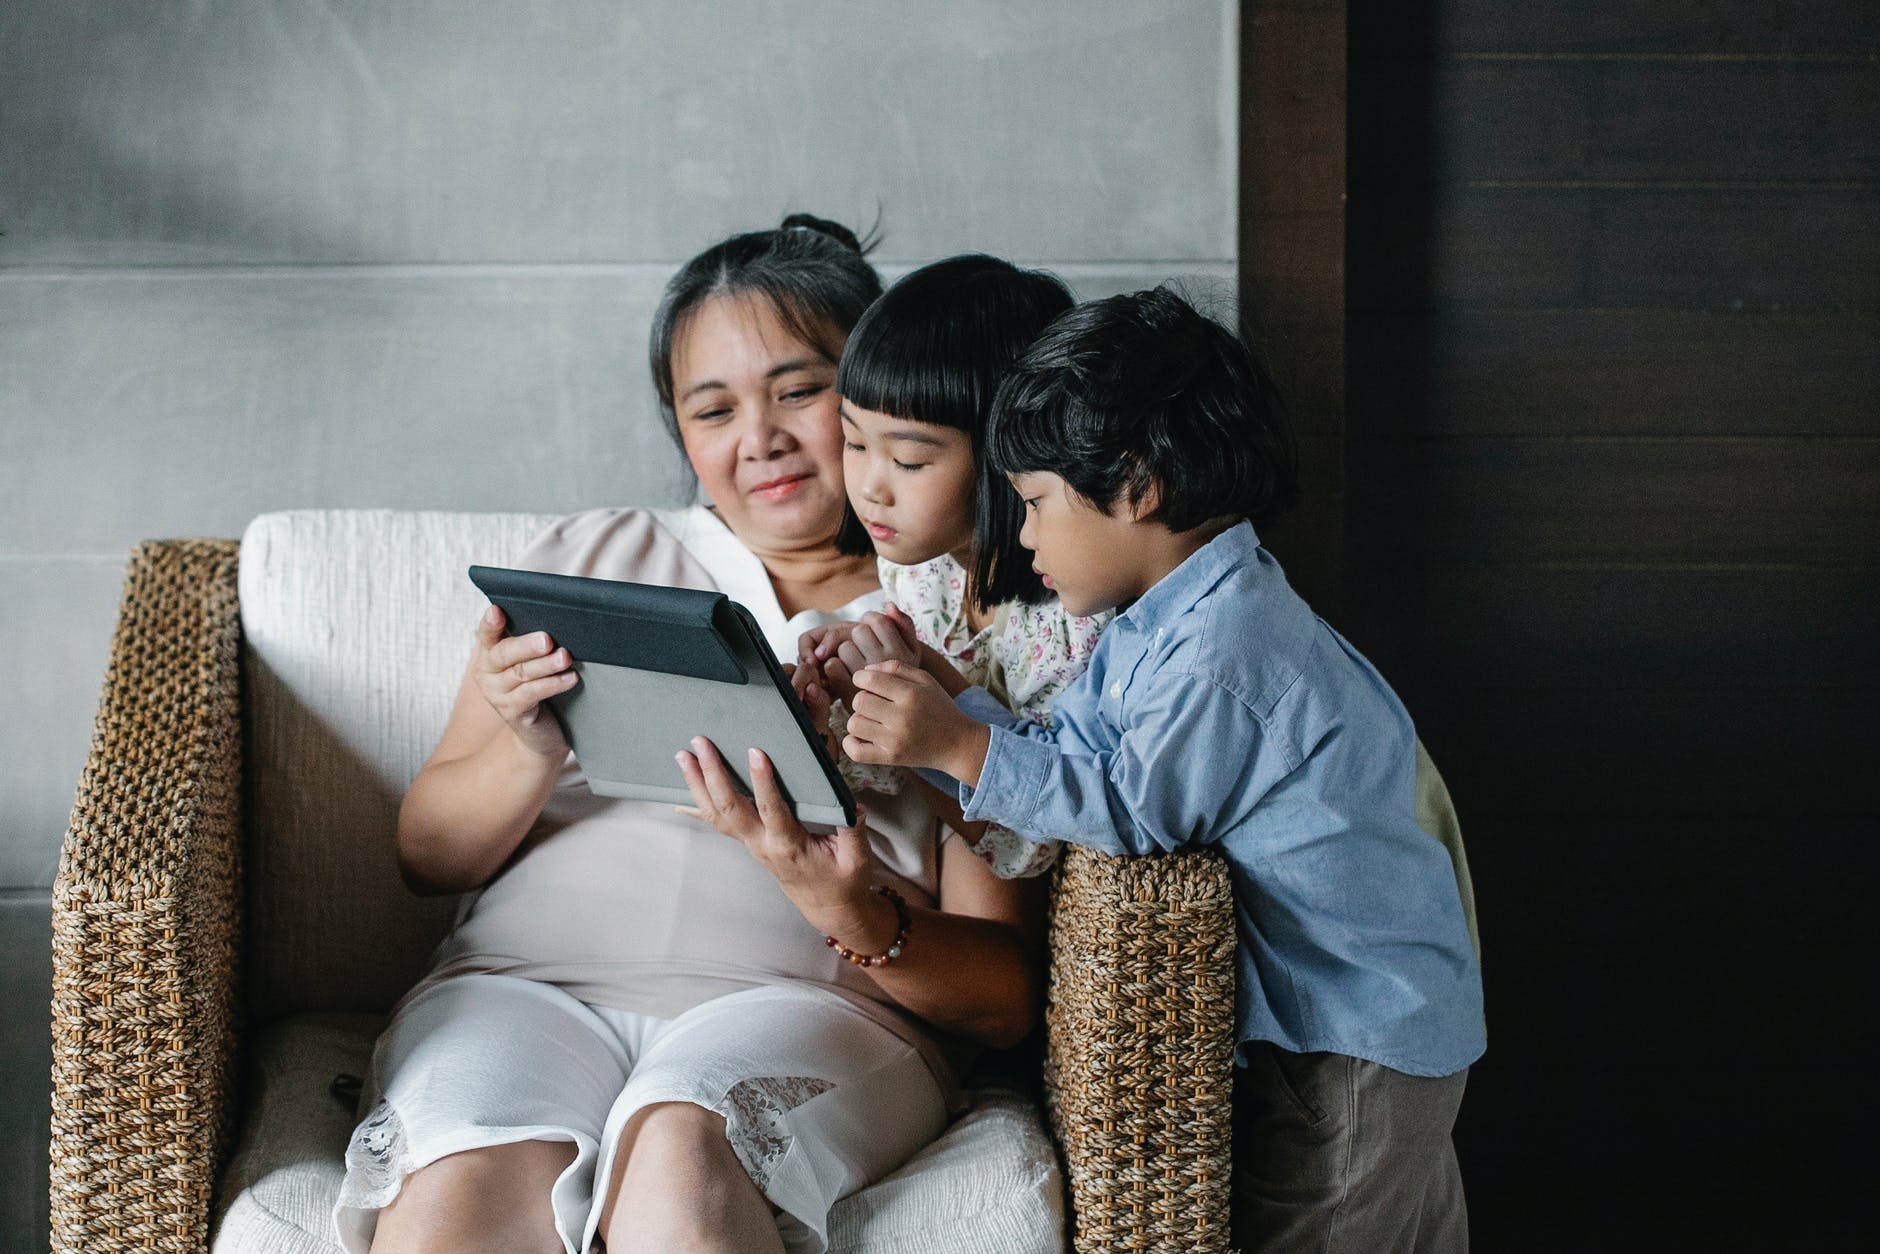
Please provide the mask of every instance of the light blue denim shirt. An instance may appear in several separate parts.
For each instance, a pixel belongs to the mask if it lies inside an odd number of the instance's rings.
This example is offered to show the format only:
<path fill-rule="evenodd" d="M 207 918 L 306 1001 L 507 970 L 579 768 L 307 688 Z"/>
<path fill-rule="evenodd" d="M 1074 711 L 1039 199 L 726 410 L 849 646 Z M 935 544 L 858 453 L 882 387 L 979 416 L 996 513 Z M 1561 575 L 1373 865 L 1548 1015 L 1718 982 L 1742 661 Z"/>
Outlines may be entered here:
<path fill-rule="evenodd" d="M 981 688 L 960 694 L 959 707 L 994 728 L 978 787 L 958 786 L 966 820 L 995 820 L 1029 836 L 1072 842 L 1113 854 L 1148 854 L 1211 846 L 1230 863 L 1237 909 L 1237 1039 L 1265 1040 L 1295 1052 L 1326 1051 L 1367 1059 L 1408 1074 L 1441 1077 L 1468 1067 L 1486 1048 L 1481 981 L 1449 855 L 1414 819 L 1414 728 L 1402 704 L 1374 668 L 1291 590 L 1278 564 L 1244 521 L 1210 542 L 1118 616 L 1099 642 L 1086 673 L 1053 702 L 1054 729 L 1020 721 Z"/>

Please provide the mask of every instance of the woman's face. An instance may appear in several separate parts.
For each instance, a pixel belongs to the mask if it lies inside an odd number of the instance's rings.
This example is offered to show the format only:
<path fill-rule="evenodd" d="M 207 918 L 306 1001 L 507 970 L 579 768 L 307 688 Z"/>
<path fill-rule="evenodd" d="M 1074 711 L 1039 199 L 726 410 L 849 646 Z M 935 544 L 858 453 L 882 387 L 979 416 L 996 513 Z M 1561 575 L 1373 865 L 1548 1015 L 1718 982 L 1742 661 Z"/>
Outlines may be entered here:
<path fill-rule="evenodd" d="M 844 498 L 835 364 L 816 347 L 803 343 L 787 329 L 768 300 L 757 294 L 715 297 L 696 309 L 675 337 L 672 354 L 674 407 L 683 448 L 706 494 L 734 534 L 755 550 L 798 548 L 832 541 L 840 525 Z"/>

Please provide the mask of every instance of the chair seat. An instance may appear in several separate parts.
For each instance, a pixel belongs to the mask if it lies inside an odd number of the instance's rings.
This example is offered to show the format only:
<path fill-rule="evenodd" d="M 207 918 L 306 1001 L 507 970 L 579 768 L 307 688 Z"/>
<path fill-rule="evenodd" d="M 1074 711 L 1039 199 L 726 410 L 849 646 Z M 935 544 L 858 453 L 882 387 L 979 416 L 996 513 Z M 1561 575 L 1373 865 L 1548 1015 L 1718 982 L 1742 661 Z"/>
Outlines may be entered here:
<path fill-rule="evenodd" d="M 303 1014 L 284 1020 L 258 1034 L 249 1059 L 247 1105 L 240 1142 L 221 1180 L 212 1249 L 217 1254 L 336 1254 L 329 1218 L 344 1174 L 343 1152 L 356 1118 L 351 1096 L 334 1095 L 337 1075 L 364 1076 L 383 1017 L 358 1014 Z M 939 1139 L 892 1174 L 837 1204 L 830 1216 L 831 1254 L 962 1254 L 994 1250 L 1007 1254 L 1059 1254 L 1064 1248 L 1063 1180 L 1038 1111 L 1029 1100 L 1006 1089 L 985 1088 L 972 1091 L 972 1106 Z"/>

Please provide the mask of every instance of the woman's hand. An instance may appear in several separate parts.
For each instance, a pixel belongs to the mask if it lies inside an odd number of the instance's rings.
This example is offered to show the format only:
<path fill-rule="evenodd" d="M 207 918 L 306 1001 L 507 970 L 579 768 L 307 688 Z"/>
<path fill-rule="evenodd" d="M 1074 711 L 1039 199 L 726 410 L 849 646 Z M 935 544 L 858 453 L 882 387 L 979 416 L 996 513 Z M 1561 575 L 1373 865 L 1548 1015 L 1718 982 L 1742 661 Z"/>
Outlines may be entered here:
<path fill-rule="evenodd" d="M 865 817 L 858 811 L 858 824 L 818 834 L 797 821 L 784 799 L 769 758 L 756 748 L 748 753 L 753 799 L 744 796 L 712 743 L 701 736 L 692 740 L 692 751 L 675 755 L 695 803 L 687 812 L 744 844 L 753 856 L 775 876 L 783 890 L 812 925 L 862 953 L 884 950 L 898 927 L 891 907 L 870 891 L 876 869 L 875 858 L 861 827 Z"/>
<path fill-rule="evenodd" d="M 857 691 L 852 702 L 848 733 L 842 745 L 845 754 L 856 762 L 937 769 L 976 787 L 991 738 L 988 727 L 960 710 L 934 677 L 915 666 L 893 660 L 865 668 L 855 676 Z"/>
<path fill-rule="evenodd" d="M 1036 1022 L 1042 989 L 1043 881 L 1001 881 L 954 839 L 941 843 L 939 909 L 911 902 L 913 948 L 889 965 L 863 969 L 900 1006 L 941 1028 L 1001 1049 L 1017 1044 Z M 886 952 L 899 931 L 899 913 L 880 895 L 869 891 L 879 869 L 860 825 L 819 835 L 802 826 L 789 811 L 767 757 L 752 749 L 749 771 L 756 802 L 743 796 L 712 743 L 698 737 L 691 752 L 677 755 L 696 805 L 690 812 L 743 844 L 771 873 L 812 926 L 858 953 L 872 955 Z"/>
<path fill-rule="evenodd" d="M 504 637 L 504 611 L 492 604 L 479 620 L 475 630 L 475 649 L 469 671 L 478 690 L 525 748 L 540 756 L 560 763 L 570 750 L 557 720 L 542 706 L 547 698 L 572 688 L 578 679 L 567 649 L 557 648 L 545 632 L 516 637 Z"/>

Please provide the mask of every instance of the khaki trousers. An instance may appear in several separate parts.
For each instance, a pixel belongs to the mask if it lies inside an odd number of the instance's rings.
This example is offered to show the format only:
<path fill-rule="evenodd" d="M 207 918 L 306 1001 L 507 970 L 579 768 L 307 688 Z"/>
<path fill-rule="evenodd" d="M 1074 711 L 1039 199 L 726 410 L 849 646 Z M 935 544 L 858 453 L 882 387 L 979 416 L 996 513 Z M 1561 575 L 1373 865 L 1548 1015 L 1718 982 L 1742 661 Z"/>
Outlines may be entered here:
<path fill-rule="evenodd" d="M 1246 1065 L 1236 1069 L 1234 1132 L 1233 1233 L 1236 1247 L 1245 1254 L 1462 1254 L 1469 1249 L 1466 1204 L 1451 1135 L 1468 1072 L 1437 1078 L 1411 1076 L 1369 1061 L 1331 1053 L 1296 1054 L 1261 1041 L 1241 1046 Z"/>

